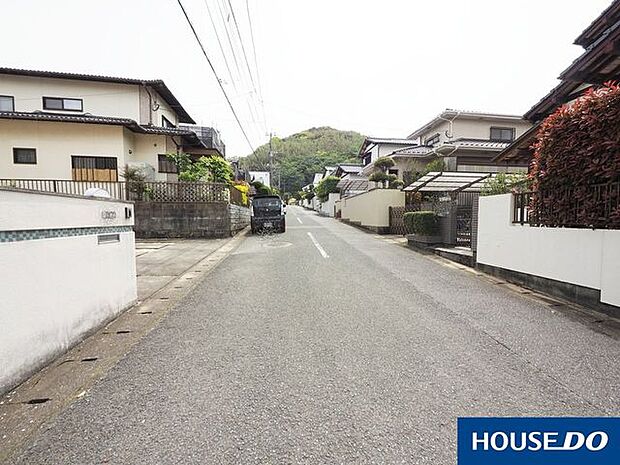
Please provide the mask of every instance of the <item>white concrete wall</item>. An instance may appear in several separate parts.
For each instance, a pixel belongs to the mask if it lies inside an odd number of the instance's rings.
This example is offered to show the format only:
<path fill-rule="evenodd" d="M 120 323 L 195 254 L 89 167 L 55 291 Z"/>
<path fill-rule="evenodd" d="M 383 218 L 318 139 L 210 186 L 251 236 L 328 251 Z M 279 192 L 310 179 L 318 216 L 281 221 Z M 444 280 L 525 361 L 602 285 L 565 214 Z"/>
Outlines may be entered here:
<path fill-rule="evenodd" d="M 392 189 L 374 189 L 364 193 L 350 197 L 342 198 L 340 202 L 341 214 L 341 218 L 355 222 L 359 222 L 362 226 L 379 227 L 389 227 L 389 206 L 405 206 L 405 195 L 403 191 Z"/>
<path fill-rule="evenodd" d="M 134 231 L 119 231 L 118 227 L 128 229 L 133 225 L 133 218 L 125 219 L 125 207 L 134 208 L 127 203 L 0 190 L 0 305 L 0 393 L 10 388 L 78 342 L 88 333 L 115 316 L 137 300 Z M 8 232 L 32 231 L 28 234 L 43 233 L 50 230 L 63 230 L 72 236 L 66 237 L 22 240 L 7 242 Z M 114 234 L 117 230 L 121 241 L 98 244 L 98 234 Z M 67 228 L 98 228 L 89 231 L 67 230 Z"/>
<path fill-rule="evenodd" d="M 320 204 L 320 208 L 319 213 L 326 216 L 334 217 L 334 210 L 335 202 L 340 199 L 340 193 L 330 193 L 328 199 Z"/>
<path fill-rule="evenodd" d="M 599 290 L 601 291 L 601 301 L 608 304 L 620 306 L 620 230 L 596 230 L 569 228 L 548 228 L 512 225 L 512 194 L 495 196 L 480 197 L 477 251 L 477 262 L 484 264 Z"/>

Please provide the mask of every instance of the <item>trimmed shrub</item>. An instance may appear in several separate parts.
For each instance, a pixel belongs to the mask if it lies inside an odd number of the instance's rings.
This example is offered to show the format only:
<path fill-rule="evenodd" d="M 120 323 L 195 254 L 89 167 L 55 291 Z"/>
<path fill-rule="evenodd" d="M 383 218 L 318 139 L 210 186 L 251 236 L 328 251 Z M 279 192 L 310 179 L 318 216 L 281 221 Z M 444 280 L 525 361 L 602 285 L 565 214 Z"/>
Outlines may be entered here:
<path fill-rule="evenodd" d="M 388 157 L 380 157 L 374 162 L 373 166 L 378 169 L 385 172 L 386 171 L 390 168 L 394 166 L 394 160 Z"/>
<path fill-rule="evenodd" d="M 368 177 L 369 181 L 376 182 L 382 182 L 387 181 L 390 179 L 388 174 L 387 174 L 383 172 L 374 172 Z"/>
<path fill-rule="evenodd" d="M 620 98 L 620 86 L 614 83 L 608 83 L 601 87 L 589 90 L 575 101 L 561 107 L 544 120 L 537 135 L 537 141 L 534 145 L 534 157 L 530 171 L 534 193 L 531 206 L 531 214 L 540 225 L 553 226 L 620 228 L 620 209 L 617 189 L 611 188 L 612 184 L 620 181 Z"/>
<path fill-rule="evenodd" d="M 404 220 L 405 228 L 408 234 L 415 234 L 429 236 L 437 235 L 439 232 L 439 222 L 436 213 L 432 211 L 417 211 L 415 212 L 407 212 L 404 216 Z"/>

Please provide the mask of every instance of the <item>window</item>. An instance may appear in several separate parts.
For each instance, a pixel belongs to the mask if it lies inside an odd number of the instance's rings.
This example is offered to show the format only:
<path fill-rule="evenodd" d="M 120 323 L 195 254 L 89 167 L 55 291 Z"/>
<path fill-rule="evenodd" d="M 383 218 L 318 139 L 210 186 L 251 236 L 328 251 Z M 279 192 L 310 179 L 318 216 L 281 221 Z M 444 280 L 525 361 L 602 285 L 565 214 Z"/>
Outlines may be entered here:
<path fill-rule="evenodd" d="M 398 169 L 389 169 L 388 173 L 392 175 L 394 175 L 398 176 Z"/>
<path fill-rule="evenodd" d="M 72 178 L 76 181 L 118 181 L 117 160 L 115 157 L 83 156 L 72 156 Z"/>
<path fill-rule="evenodd" d="M 13 160 L 15 164 L 36 164 L 37 162 L 36 153 L 36 149 L 32 148 L 13 148 Z"/>
<path fill-rule="evenodd" d="M 11 112 L 15 111 L 14 108 L 14 97 L 10 96 L 0 96 L 0 111 L 7 112 Z"/>
<path fill-rule="evenodd" d="M 435 134 L 426 138 L 425 143 L 426 146 L 432 146 L 439 142 L 440 140 L 440 134 L 438 133 Z"/>
<path fill-rule="evenodd" d="M 81 99 L 64 98 L 48 97 L 43 97 L 43 109 L 50 110 L 54 110 L 77 111 L 79 112 L 83 111 L 83 100 Z"/>
<path fill-rule="evenodd" d="M 162 127 L 175 127 L 175 125 L 169 120 L 164 116 L 162 114 Z"/>
<path fill-rule="evenodd" d="M 512 142 L 515 138 L 515 128 L 511 128 L 491 127 L 490 130 L 490 140 L 498 142 Z"/>
<path fill-rule="evenodd" d="M 179 172 L 175 163 L 165 155 L 160 154 L 158 157 L 158 173 L 170 173 L 175 174 Z"/>

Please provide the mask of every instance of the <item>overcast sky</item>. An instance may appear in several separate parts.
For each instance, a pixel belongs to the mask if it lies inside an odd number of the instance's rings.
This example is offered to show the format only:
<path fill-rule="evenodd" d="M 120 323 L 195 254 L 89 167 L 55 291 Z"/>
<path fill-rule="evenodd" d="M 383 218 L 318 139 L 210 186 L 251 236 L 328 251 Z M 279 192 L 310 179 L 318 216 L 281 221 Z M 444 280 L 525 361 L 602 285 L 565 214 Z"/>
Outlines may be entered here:
<path fill-rule="evenodd" d="M 315 126 L 330 126 L 377 136 L 404 137 L 446 108 L 522 114 L 557 84 L 556 78 L 582 50 L 571 43 L 612 0 L 249 0 L 259 72 L 257 77 L 245 0 L 231 0 L 253 78 L 252 85 L 227 0 L 182 0 L 226 88 L 254 147 L 266 142 L 268 130 L 281 137 Z M 198 123 L 219 128 L 227 146 L 227 156 L 246 155 L 250 150 L 222 96 L 215 79 L 190 30 L 176 0 L 1 0 L 0 66 L 142 78 L 162 78 Z M 226 23 L 240 69 L 235 63 L 224 27 Z M 218 35 L 224 47 L 230 74 L 218 45 Z M 266 119 L 259 103 L 262 90 Z M 215 30 L 207 11 L 207 5 L 213 16 Z"/>

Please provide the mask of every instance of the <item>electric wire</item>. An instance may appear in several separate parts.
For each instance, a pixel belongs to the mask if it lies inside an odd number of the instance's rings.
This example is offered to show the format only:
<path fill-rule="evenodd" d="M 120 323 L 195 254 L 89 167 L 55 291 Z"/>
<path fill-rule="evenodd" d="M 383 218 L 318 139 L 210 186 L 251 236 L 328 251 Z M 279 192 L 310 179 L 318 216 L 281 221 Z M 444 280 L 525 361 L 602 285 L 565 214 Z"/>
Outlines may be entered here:
<path fill-rule="evenodd" d="M 182 0 L 177 0 L 178 3 L 188 23 L 197 42 L 215 77 L 231 111 L 248 145 L 254 154 L 256 155 L 255 150 L 236 112 L 217 72 L 202 43 L 190 18 L 181 1 Z M 256 156 L 257 159 L 260 163 L 260 159 Z"/>

